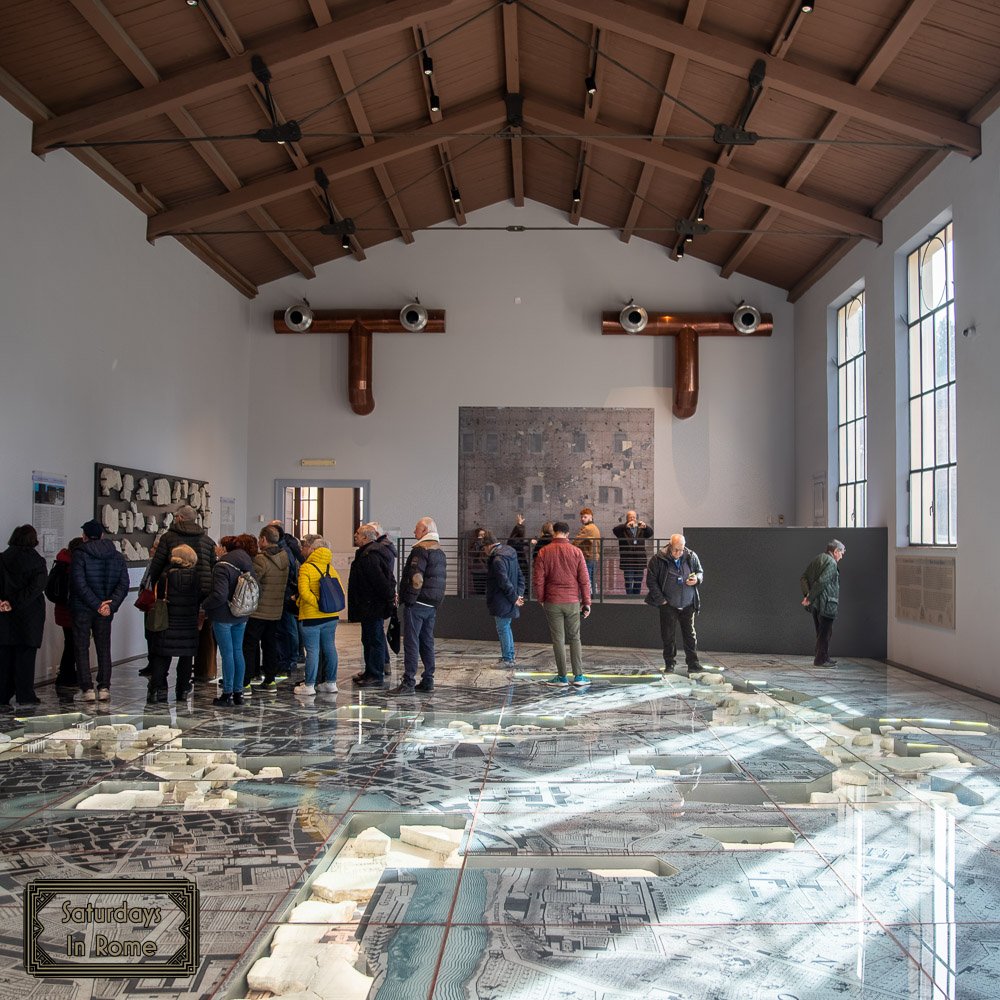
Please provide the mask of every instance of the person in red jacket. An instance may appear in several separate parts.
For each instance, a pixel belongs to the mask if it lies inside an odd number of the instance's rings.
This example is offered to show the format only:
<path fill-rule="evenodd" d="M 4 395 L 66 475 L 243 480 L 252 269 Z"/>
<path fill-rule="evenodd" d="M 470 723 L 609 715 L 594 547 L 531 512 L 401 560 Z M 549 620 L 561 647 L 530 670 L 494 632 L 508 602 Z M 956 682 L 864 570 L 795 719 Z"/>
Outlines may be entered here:
<path fill-rule="evenodd" d="M 581 618 L 589 617 L 591 601 L 591 584 L 586 561 L 582 552 L 568 540 L 569 525 L 560 521 L 553 524 L 553 540 L 538 553 L 534 568 L 534 590 L 536 598 L 543 604 L 552 640 L 557 673 L 548 683 L 561 686 L 570 684 L 566 674 L 566 644 L 570 647 L 571 663 L 574 671 L 573 686 L 579 688 L 589 687 L 590 681 L 583 673 L 580 633 Z"/>

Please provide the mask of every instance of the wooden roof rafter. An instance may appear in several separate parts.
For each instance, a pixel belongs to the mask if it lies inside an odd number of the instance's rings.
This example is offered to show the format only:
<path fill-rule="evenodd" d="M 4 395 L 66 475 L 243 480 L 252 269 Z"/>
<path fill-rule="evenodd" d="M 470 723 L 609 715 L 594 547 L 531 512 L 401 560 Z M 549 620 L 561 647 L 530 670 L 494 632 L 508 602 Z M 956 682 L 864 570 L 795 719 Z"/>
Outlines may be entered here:
<path fill-rule="evenodd" d="M 360 96 L 355 90 L 355 82 L 345 54 L 341 51 L 328 53 L 328 57 L 340 87 L 345 96 L 345 101 L 361 137 L 362 145 L 370 145 L 374 140 L 371 125 Z M 407 244 L 414 243 L 414 237 L 404 209 L 385 166 L 381 164 L 372 169 L 390 211 L 400 231 L 401 239 Z M 329 24 L 332 20 L 326 0 L 307 0 L 317 27 Z"/>
<path fill-rule="evenodd" d="M 584 104 L 583 117 L 586 122 L 593 122 L 597 120 L 607 62 L 599 57 L 601 38 L 601 30 L 595 26 L 591 26 L 589 64 L 595 83 L 595 92 L 591 94 L 584 90 Z M 590 171 L 588 167 L 590 152 L 590 145 L 584 139 L 581 143 L 569 218 L 571 224 L 578 225 L 581 219 L 583 205 L 589 184 Z M 605 39 L 605 47 L 609 44 L 610 39 Z"/>
<path fill-rule="evenodd" d="M 757 60 L 764 59 L 768 82 L 774 89 L 819 106 L 844 113 L 906 138 L 933 145 L 948 144 L 969 157 L 981 153 L 980 129 L 962 120 L 904 99 L 868 90 L 826 74 L 768 55 L 764 56 L 754 47 L 691 28 L 621 0 L 530 0 L 543 9 L 581 20 L 667 52 L 684 55 L 691 60 L 728 74 L 746 77 Z"/>
<path fill-rule="evenodd" d="M 145 87 L 155 86 L 160 80 L 159 74 L 114 16 L 100 0 L 70 0 L 71 4 L 136 79 Z M 315 271 L 311 263 L 287 235 L 278 231 L 280 227 L 263 208 L 255 208 L 247 214 L 261 229 L 262 233 L 305 278 L 315 277 Z M 215 144 L 207 141 L 195 141 L 190 146 L 228 190 L 238 190 L 243 183 L 229 165 Z M 178 107 L 166 112 L 170 121 L 185 138 L 204 139 L 205 133 L 186 109 Z"/>
<path fill-rule="evenodd" d="M 867 62 L 856 81 L 856 86 L 870 90 L 888 68 L 934 5 L 935 0 L 910 0 L 908 6 Z M 726 278 L 733 274 L 771 227 L 780 213 L 769 207 L 757 220 L 752 228 L 758 231 L 746 235 L 721 268 L 721 275 Z M 785 186 L 790 190 L 799 190 L 828 148 L 820 142 L 807 150 L 785 182 Z M 836 111 L 826 122 L 818 136 L 821 140 L 835 139 L 849 122 L 849 116 Z M 837 246 L 809 276 L 810 283 L 817 280 L 857 242 L 849 241 L 847 246 Z M 924 162 L 939 162 L 946 154 L 939 151 L 929 153 Z M 880 219 L 884 217 L 873 213 L 873 218 Z M 909 183 L 913 186 L 912 180 L 906 179 L 903 184 Z"/>
<path fill-rule="evenodd" d="M 87 140 L 150 118 L 186 104 L 205 102 L 254 82 L 250 53 L 181 73 L 143 90 L 136 91 L 80 108 L 35 126 L 32 144 L 33 152 L 42 154 L 60 143 Z M 474 0 L 396 0 L 391 5 L 364 11 L 329 24 L 258 46 L 255 52 L 275 74 L 313 62 L 334 52 L 345 52 L 355 47 L 367 44 L 416 24 L 429 17 L 449 13 L 473 5 Z"/>
<path fill-rule="evenodd" d="M 517 4 L 506 2 L 502 8 L 502 16 L 506 93 L 511 94 L 521 94 Z M 522 130 L 520 126 L 510 125 L 511 172 L 512 176 L 513 202 L 516 207 L 524 207 L 524 171 Z"/>
<path fill-rule="evenodd" d="M 211 8 L 206 4 L 199 6 L 207 22 L 230 58 L 237 58 L 246 52 L 246 47 L 226 11 L 221 0 L 212 0 Z M 286 142 L 278 145 L 285 152 L 292 164 L 300 168 L 309 166 L 308 159 L 296 143 Z M 269 123 L 271 113 L 264 95 L 257 81 L 247 84 L 248 90 Z M 359 261 L 366 260 L 364 249 L 358 240 L 352 236 L 350 253 Z M 325 218 L 326 214 L 326 201 L 317 187 L 313 186 L 309 191 Z M 272 94 L 272 107 L 277 118 L 286 122 L 287 116 L 282 113 L 276 97 Z M 330 206 L 336 220 L 340 221 L 344 216 L 332 198 Z M 312 273 L 306 277 L 315 277 Z"/>
<path fill-rule="evenodd" d="M 456 223 L 460 226 L 465 225 L 467 221 L 462 200 L 453 196 L 456 191 L 460 194 L 461 188 L 454 164 L 449 141 L 444 139 L 436 145 L 448 200 Z M 432 78 L 422 73 L 420 75 L 428 116 L 433 125 L 442 122 L 444 117 L 441 109 L 433 107 L 432 96 L 436 96 L 435 85 Z M 418 52 L 430 53 L 430 45 L 426 25 L 420 24 L 413 27 L 414 42 Z"/>
<path fill-rule="evenodd" d="M 456 134 L 478 132 L 499 126 L 506 121 L 506 106 L 502 100 L 490 100 L 406 135 L 380 140 L 369 146 L 332 154 L 316 161 L 314 166 L 324 170 L 331 181 L 348 176 L 438 145 L 445 137 Z M 240 191 L 205 198 L 161 213 L 149 220 L 147 235 L 149 239 L 155 239 L 168 233 L 204 226 L 246 211 L 250 207 L 266 204 L 308 189 L 315 182 L 313 169 L 303 168 L 295 171 L 274 175 L 245 185 Z"/>

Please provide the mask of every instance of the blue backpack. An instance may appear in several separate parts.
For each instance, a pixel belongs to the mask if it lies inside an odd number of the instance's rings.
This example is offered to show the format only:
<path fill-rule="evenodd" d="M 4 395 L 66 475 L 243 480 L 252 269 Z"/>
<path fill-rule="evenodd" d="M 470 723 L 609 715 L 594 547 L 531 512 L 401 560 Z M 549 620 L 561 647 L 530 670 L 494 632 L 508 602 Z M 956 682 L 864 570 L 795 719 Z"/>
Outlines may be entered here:
<path fill-rule="evenodd" d="M 336 614 L 343 610 L 346 604 L 346 598 L 339 578 L 331 576 L 328 565 L 319 578 L 318 606 L 321 613 L 326 614 Z"/>

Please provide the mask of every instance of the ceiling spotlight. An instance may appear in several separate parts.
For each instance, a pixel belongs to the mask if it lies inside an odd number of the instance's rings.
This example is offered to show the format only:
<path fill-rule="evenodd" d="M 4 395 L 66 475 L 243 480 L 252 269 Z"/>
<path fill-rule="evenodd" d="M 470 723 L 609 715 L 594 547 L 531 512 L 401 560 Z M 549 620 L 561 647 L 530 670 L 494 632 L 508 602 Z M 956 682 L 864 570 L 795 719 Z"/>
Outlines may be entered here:
<path fill-rule="evenodd" d="M 433 60 L 429 55 L 425 54 L 422 59 L 422 68 L 423 74 L 429 77 L 433 74 Z"/>
<path fill-rule="evenodd" d="M 345 233 L 342 238 L 342 248 L 346 251 L 351 251 L 351 240 L 349 235 Z"/>
<path fill-rule="evenodd" d="M 633 299 L 620 311 L 619 322 L 624 331 L 630 335 L 640 333 L 646 326 L 648 322 L 647 310 L 635 304 Z"/>
<path fill-rule="evenodd" d="M 431 91 L 430 98 L 430 110 L 433 112 L 440 112 L 440 97 L 435 93 Z"/>
<path fill-rule="evenodd" d="M 595 76 L 592 74 L 586 77 L 585 84 L 586 92 L 590 95 L 594 95 L 597 89 Z"/>
<path fill-rule="evenodd" d="M 738 334 L 743 335 L 749 335 L 756 331 L 761 322 L 761 313 L 755 307 L 747 305 L 745 302 L 741 302 L 734 312 L 732 319 L 735 328 Z"/>
<path fill-rule="evenodd" d="M 186 0 L 187 5 L 190 7 L 197 7 L 199 4 L 199 0 Z"/>
<path fill-rule="evenodd" d="M 451 187 L 451 196 L 452 200 L 455 205 L 459 205 L 461 202 L 461 195 L 459 189 L 456 187 Z"/>
<path fill-rule="evenodd" d="M 693 243 L 693 235 L 689 234 L 684 238 L 684 242 L 687 244 Z"/>
<path fill-rule="evenodd" d="M 579 205 L 582 199 L 582 193 L 580 187 L 573 188 L 572 198 L 572 202 L 574 206 Z"/>
<path fill-rule="evenodd" d="M 678 260 L 682 259 L 685 255 L 685 241 L 681 241 L 675 249 L 675 256 Z"/>
<path fill-rule="evenodd" d="M 295 333 L 306 333 L 312 325 L 314 315 L 307 301 L 303 300 L 303 303 L 290 306 L 284 311 L 284 321 L 286 326 Z"/>
<path fill-rule="evenodd" d="M 802 13 L 808 13 L 812 12 L 814 8 L 814 4 L 809 2 L 802 2 L 800 9 Z"/>
<path fill-rule="evenodd" d="M 407 332 L 420 332 L 426 327 L 428 320 L 428 314 L 426 308 L 419 303 L 419 299 L 415 298 L 413 302 L 407 303 L 401 310 L 399 315 L 400 323 Z"/>
<path fill-rule="evenodd" d="M 700 223 L 704 223 L 705 216 L 704 209 L 700 208 L 696 214 L 696 222 Z"/>

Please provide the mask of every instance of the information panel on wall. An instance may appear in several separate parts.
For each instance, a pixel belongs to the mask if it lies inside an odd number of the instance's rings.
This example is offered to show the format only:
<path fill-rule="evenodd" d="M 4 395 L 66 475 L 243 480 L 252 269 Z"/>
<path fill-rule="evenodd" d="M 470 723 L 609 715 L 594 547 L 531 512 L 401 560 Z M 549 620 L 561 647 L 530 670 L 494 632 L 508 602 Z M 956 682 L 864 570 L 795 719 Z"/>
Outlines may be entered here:
<path fill-rule="evenodd" d="M 938 556 L 896 555 L 896 618 L 948 629 L 955 629 L 955 593 L 956 557 Z"/>

